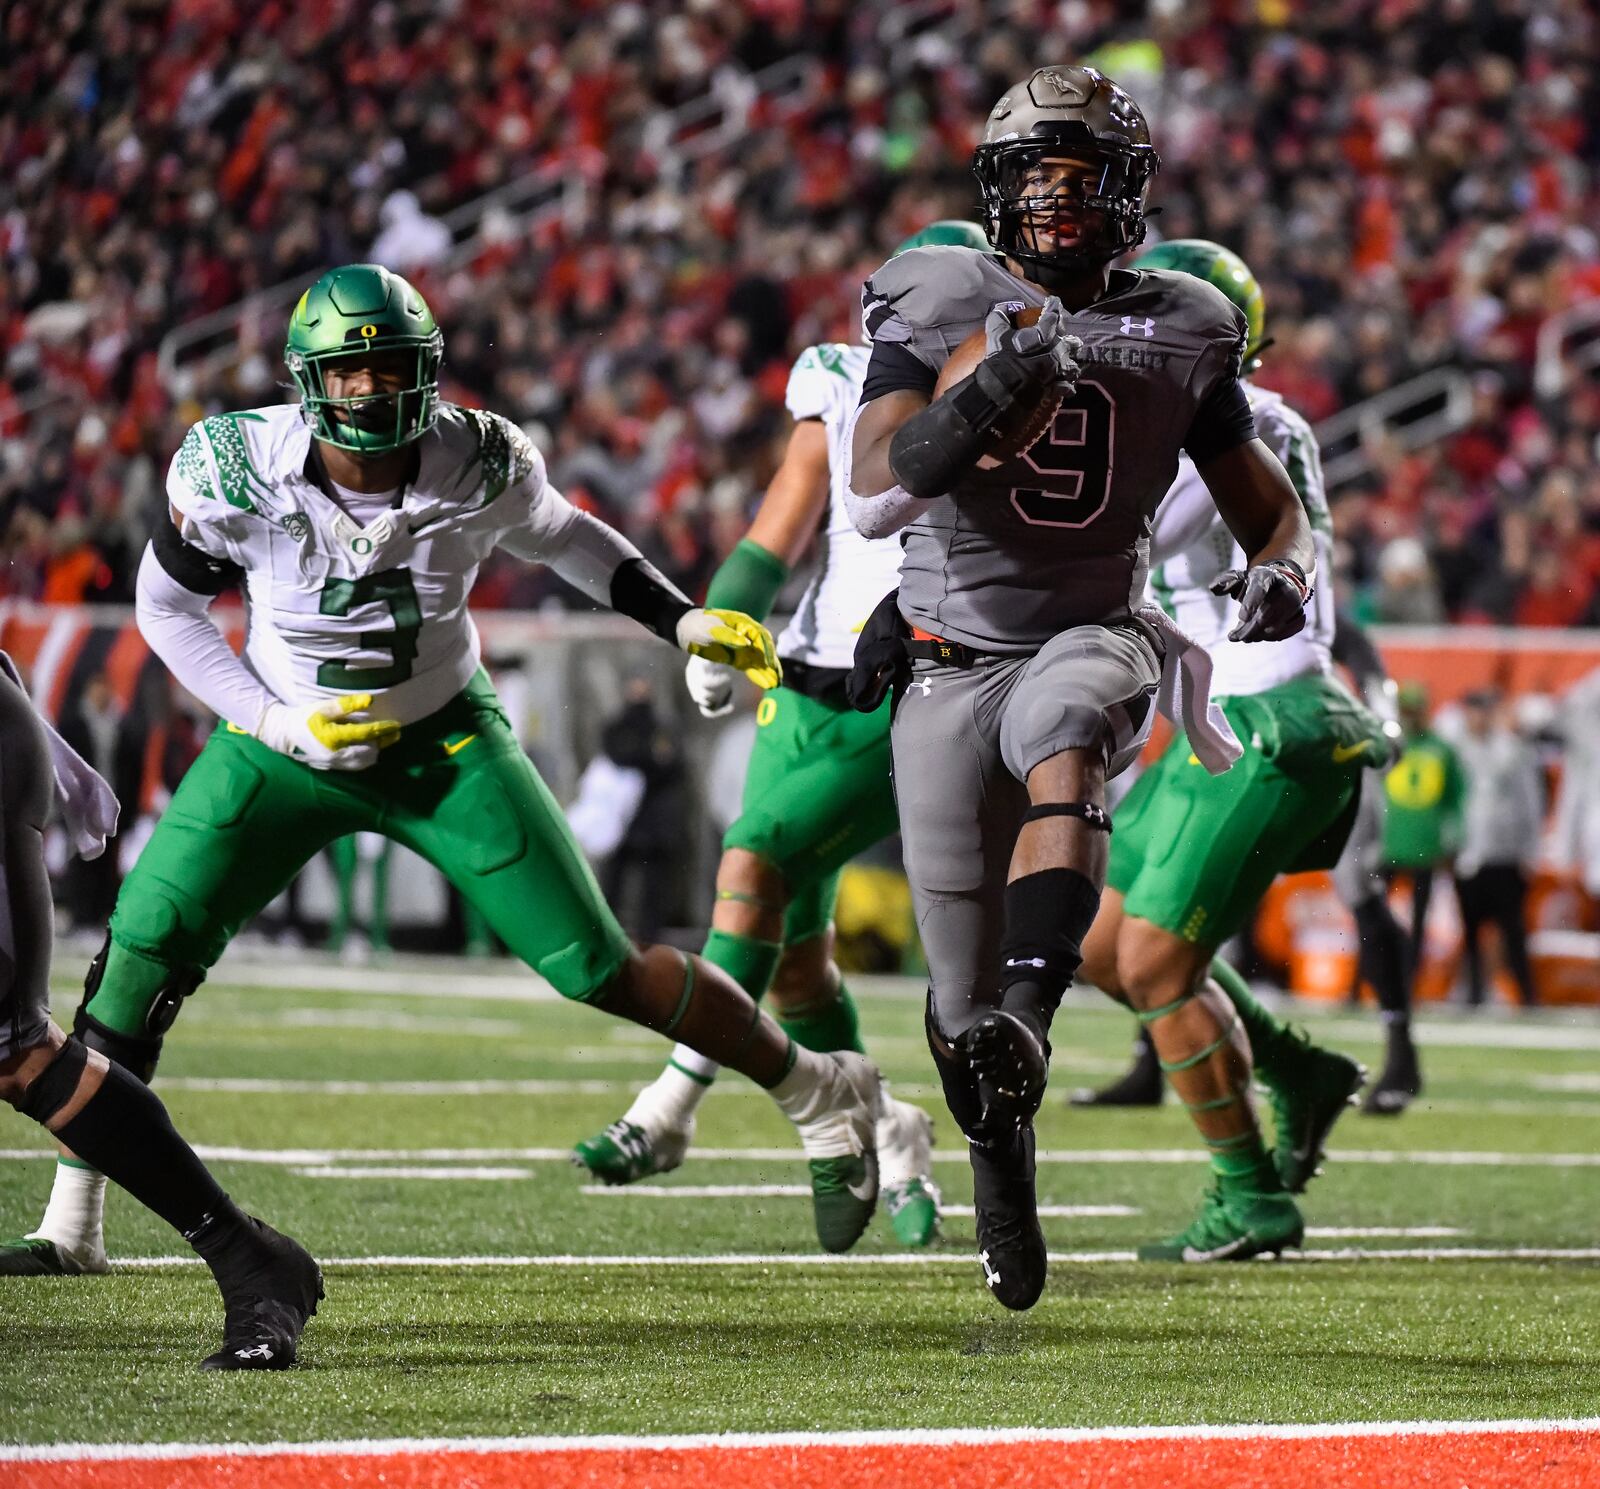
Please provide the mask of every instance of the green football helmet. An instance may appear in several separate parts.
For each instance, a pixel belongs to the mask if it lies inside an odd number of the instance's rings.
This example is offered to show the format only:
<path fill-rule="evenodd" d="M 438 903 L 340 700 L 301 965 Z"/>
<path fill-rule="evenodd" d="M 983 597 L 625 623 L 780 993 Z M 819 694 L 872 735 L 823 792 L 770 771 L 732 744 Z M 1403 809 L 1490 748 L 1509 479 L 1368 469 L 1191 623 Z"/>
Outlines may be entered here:
<path fill-rule="evenodd" d="M 406 279 L 377 264 L 352 264 L 328 271 L 302 295 L 290 320 L 284 358 L 301 398 L 302 414 L 317 440 L 367 456 L 389 453 L 422 437 L 435 424 L 439 409 L 439 373 L 443 352 L 443 337 L 425 300 Z M 325 392 L 325 367 L 357 353 L 409 351 L 415 355 L 415 372 L 410 385 L 394 393 L 358 398 L 333 398 Z"/>
<path fill-rule="evenodd" d="M 1248 340 L 1243 356 L 1245 372 L 1254 371 L 1260 364 L 1259 354 L 1269 342 L 1265 334 L 1266 310 L 1263 292 L 1254 274 L 1240 256 L 1216 242 L 1199 239 L 1173 239 L 1155 245 L 1138 256 L 1131 266 L 1136 269 L 1169 270 L 1186 273 L 1212 284 L 1243 312 L 1248 322 Z"/>
<path fill-rule="evenodd" d="M 954 219 L 945 219 L 932 222 L 905 240 L 894 251 L 892 258 L 912 249 L 930 246 L 960 246 L 988 253 L 994 251 L 983 229 L 970 221 Z"/>

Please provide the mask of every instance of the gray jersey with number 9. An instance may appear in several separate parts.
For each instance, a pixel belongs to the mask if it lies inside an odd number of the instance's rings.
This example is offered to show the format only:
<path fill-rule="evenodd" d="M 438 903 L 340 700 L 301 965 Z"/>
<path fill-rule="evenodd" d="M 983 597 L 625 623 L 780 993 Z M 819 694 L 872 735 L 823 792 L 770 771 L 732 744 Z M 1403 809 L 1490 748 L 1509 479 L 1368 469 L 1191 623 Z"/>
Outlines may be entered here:
<path fill-rule="evenodd" d="M 1188 275 L 1163 271 L 1113 271 L 1108 296 L 1068 319 L 1067 329 L 1083 341 L 1082 375 L 1048 431 L 1026 451 L 991 471 L 973 470 L 948 496 L 933 501 L 903 532 L 900 605 L 907 619 L 933 633 L 993 653 L 1029 653 L 1069 626 L 1121 618 L 1144 596 L 1152 516 L 1170 485 L 1197 410 L 1220 384 L 1236 378 L 1247 328 L 1243 315 L 1215 288 Z M 982 252 L 954 247 L 930 247 L 901 253 L 873 274 L 862 292 L 865 326 L 875 346 L 900 344 L 935 375 L 996 304 L 1041 305 L 1045 295 Z"/>

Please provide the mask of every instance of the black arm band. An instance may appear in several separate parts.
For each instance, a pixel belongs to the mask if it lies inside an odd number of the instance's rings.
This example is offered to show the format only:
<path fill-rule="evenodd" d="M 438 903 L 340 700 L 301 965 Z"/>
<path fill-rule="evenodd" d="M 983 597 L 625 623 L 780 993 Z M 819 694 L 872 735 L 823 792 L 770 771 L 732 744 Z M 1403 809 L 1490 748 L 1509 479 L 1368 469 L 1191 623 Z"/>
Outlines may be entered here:
<path fill-rule="evenodd" d="M 1015 406 L 1024 387 L 1038 387 L 1030 379 L 1015 383 L 1004 375 L 1013 371 L 1008 360 L 999 355 L 987 359 L 977 370 L 899 426 L 890 443 L 889 465 L 899 484 L 913 496 L 929 500 L 945 495 L 987 450 L 996 421 Z M 991 367 L 990 363 L 1005 363 L 1003 367 Z"/>
<path fill-rule="evenodd" d="M 667 641 L 677 644 L 677 624 L 684 614 L 694 608 L 691 602 L 650 563 L 640 557 L 630 559 L 621 564 L 612 576 L 610 592 L 610 608 L 637 621 Z"/>
<path fill-rule="evenodd" d="M 217 559 L 185 540 L 172 522 L 169 515 L 156 523 L 152 539 L 154 553 L 163 570 L 177 583 L 194 594 L 215 596 L 240 583 L 244 572 L 240 566 L 229 561 Z"/>

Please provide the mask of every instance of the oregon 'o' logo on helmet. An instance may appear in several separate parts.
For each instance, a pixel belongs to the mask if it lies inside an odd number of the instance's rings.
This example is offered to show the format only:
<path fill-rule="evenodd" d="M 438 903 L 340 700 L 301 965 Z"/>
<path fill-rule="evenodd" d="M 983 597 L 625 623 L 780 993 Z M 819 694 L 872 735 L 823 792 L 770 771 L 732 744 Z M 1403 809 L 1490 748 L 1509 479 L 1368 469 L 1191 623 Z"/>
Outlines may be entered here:
<path fill-rule="evenodd" d="M 317 440 L 362 454 L 386 454 L 422 437 L 437 422 L 443 339 L 432 313 L 422 296 L 407 280 L 378 264 L 353 264 L 329 271 L 304 293 L 290 321 L 284 356 L 301 398 L 302 416 Z M 392 354 L 410 359 L 412 371 L 400 387 L 386 378 L 386 388 L 356 397 L 331 397 L 325 377 L 328 367 L 353 354 L 363 357 Z"/>

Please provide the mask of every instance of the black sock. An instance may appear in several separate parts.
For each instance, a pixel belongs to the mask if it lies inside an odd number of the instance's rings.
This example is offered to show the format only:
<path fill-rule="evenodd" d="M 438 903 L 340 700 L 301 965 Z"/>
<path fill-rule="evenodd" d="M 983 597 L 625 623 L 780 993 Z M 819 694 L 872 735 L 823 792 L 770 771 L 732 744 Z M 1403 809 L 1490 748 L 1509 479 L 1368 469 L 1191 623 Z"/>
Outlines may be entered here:
<path fill-rule="evenodd" d="M 1004 966 L 1001 973 L 1002 1009 L 1028 1021 L 1045 1044 L 1055 1011 L 1082 960 L 1081 947 L 1097 911 L 1101 894 L 1089 877 L 1069 868 L 1055 868 L 1019 877 L 1007 885 L 1005 893 L 1005 930 L 1001 949 Z"/>
<path fill-rule="evenodd" d="M 62 1143 L 191 1240 L 209 1221 L 216 1235 L 241 1220 L 238 1210 L 184 1139 L 176 1131 L 161 1100 L 146 1086 L 113 1062 L 107 1069 L 99 1089 L 70 1121 L 53 1131 Z"/>
<path fill-rule="evenodd" d="M 1375 896 L 1355 906 L 1353 912 L 1359 936 L 1361 973 L 1374 988 L 1379 1008 L 1392 1019 L 1409 1023 L 1411 995 L 1405 934 L 1383 898 Z"/>

